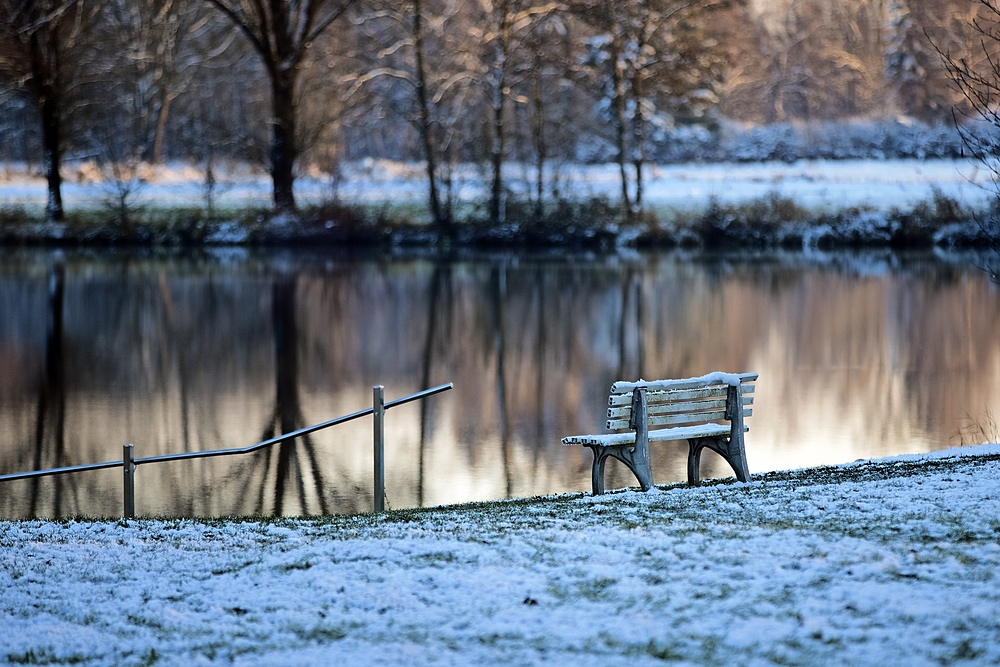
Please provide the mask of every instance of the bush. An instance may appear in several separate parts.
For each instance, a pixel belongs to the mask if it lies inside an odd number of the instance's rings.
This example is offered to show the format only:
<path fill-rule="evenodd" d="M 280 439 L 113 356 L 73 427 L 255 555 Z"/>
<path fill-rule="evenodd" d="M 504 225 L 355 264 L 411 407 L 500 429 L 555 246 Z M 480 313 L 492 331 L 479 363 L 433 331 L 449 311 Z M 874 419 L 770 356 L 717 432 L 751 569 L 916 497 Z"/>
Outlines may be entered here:
<path fill-rule="evenodd" d="M 648 154 L 651 161 L 665 163 L 734 161 L 739 162 L 780 161 L 790 162 L 801 159 L 901 159 L 958 158 L 965 153 L 960 133 L 951 126 L 925 124 L 907 119 L 874 121 L 799 123 L 783 123 L 761 126 L 744 127 L 732 122 L 722 122 L 714 133 L 701 126 L 684 126 L 658 130 L 651 134 Z"/>

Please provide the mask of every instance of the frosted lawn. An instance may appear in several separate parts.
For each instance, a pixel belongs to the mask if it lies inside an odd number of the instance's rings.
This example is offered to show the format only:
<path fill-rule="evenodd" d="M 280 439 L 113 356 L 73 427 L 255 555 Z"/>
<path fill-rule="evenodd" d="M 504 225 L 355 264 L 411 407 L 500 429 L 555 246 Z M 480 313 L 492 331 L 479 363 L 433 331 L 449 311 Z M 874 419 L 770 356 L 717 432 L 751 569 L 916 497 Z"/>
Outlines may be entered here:
<path fill-rule="evenodd" d="M 597 497 L 574 495 L 349 517 L 252 521 L 141 520 L 130 522 L 0 522 L 0 662 L 110 665 L 227 663 L 300 665 L 341 664 L 661 664 L 878 664 L 882 665 L 993 664 L 1000 662 L 1000 445 L 818 469 L 758 475 L 747 485 L 726 481 L 695 488 L 669 487 L 646 494 L 626 492 Z"/>

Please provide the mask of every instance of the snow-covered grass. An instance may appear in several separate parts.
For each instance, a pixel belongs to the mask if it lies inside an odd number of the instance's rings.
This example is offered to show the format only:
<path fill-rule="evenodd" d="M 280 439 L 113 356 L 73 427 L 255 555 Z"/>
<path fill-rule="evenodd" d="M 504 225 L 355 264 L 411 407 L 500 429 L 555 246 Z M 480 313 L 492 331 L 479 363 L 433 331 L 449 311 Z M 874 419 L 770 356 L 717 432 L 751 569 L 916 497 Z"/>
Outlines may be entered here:
<path fill-rule="evenodd" d="M 830 162 L 650 165 L 645 172 L 644 215 L 627 221 L 619 204 L 619 172 L 613 165 L 552 165 L 547 172 L 551 198 L 540 211 L 533 203 L 533 168 L 508 164 L 506 221 L 498 225 L 485 217 L 486 183 L 477 165 L 458 165 L 453 175 L 457 245 L 480 247 L 703 247 L 807 249 L 863 246 L 905 248 L 994 246 L 997 239 L 993 173 L 965 160 L 855 160 Z M 77 165 L 78 176 L 68 179 L 63 191 L 67 212 L 66 223 L 44 223 L 45 182 L 23 165 L 0 165 L 0 243 L 25 243 L 176 245 L 301 244 L 434 245 L 438 239 L 429 224 L 423 168 L 418 164 L 369 160 L 342 165 L 335 194 L 328 174 L 305 173 L 295 182 L 301 212 L 296 216 L 272 215 L 269 204 L 271 185 L 266 175 L 239 165 L 218 169 L 210 205 L 197 169 L 189 165 L 144 166 L 140 182 L 130 186 L 129 204 L 109 209 L 106 178 L 95 166 Z"/>
<path fill-rule="evenodd" d="M 893 208 L 908 209 L 931 198 L 934 189 L 970 208 L 979 208 L 993 196 L 990 174 L 969 160 L 802 160 L 789 164 L 781 162 L 650 165 L 646 173 L 646 201 L 655 211 L 701 211 L 710 200 L 735 204 L 774 194 L 791 199 L 811 211 L 829 213 L 852 207 L 886 211 Z M 427 196 L 423 165 L 372 159 L 344 164 L 337 185 L 337 194 L 347 202 L 365 205 L 388 203 L 398 206 L 423 205 Z M 199 168 L 183 163 L 144 167 L 134 193 L 135 204 L 168 207 L 205 206 L 204 176 Z M 212 199 L 219 208 L 264 208 L 271 203 L 271 182 L 267 174 L 240 164 L 214 170 L 217 183 Z M 546 178 L 555 180 L 563 196 L 583 199 L 594 196 L 618 197 L 620 186 L 617 165 L 551 165 Z M 46 186 L 42 173 L 30 172 L 23 164 L 0 165 L 0 203 L 42 210 L 46 201 Z M 98 169 L 90 163 L 67 165 L 63 196 L 67 207 L 101 208 L 106 204 L 108 184 Z M 462 203 L 484 198 L 487 184 L 478 165 L 458 165 L 454 175 L 455 198 Z M 334 195 L 330 176 L 313 172 L 301 174 L 296 183 L 296 195 L 302 204 L 319 204 Z M 531 192 L 535 176 L 531 167 L 510 163 L 507 170 L 507 184 L 516 192 Z"/>
<path fill-rule="evenodd" d="M 192 665 L 208 663 L 306 665 L 347 664 L 524 664 L 627 665 L 671 663 L 697 665 L 834 664 L 922 665 L 1000 663 L 1000 446 L 993 445 L 827 468 L 763 474 L 744 484 L 719 479 L 699 488 L 664 487 L 645 494 L 629 491 L 598 497 L 571 495 L 346 517 L 263 520 L 24 521 L 0 523 L 0 661 L 5 664 Z"/>

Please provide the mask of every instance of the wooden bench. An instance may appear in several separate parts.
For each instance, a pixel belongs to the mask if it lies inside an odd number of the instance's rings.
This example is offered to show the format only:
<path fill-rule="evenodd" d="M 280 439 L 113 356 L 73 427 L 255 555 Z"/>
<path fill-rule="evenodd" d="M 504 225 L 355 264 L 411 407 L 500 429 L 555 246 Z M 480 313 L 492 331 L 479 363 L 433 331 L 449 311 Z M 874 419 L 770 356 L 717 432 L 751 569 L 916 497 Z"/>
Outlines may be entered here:
<path fill-rule="evenodd" d="M 688 485 L 699 484 L 700 455 L 706 447 L 720 454 L 732 467 L 738 479 L 745 482 L 750 478 L 745 453 L 744 434 L 747 429 L 743 420 L 752 415 L 753 389 L 758 373 L 727 374 L 719 372 L 693 378 L 661 381 L 615 382 L 610 389 L 607 429 L 614 431 L 631 431 L 596 435 L 582 435 L 562 438 L 563 445 L 581 445 L 591 448 L 594 455 L 592 482 L 594 496 L 604 492 L 604 471 L 606 459 L 611 455 L 623 462 L 635 475 L 643 491 L 649 490 L 653 485 L 648 442 L 686 440 L 689 444 L 688 469 Z M 654 425 L 668 427 L 651 429 Z"/>

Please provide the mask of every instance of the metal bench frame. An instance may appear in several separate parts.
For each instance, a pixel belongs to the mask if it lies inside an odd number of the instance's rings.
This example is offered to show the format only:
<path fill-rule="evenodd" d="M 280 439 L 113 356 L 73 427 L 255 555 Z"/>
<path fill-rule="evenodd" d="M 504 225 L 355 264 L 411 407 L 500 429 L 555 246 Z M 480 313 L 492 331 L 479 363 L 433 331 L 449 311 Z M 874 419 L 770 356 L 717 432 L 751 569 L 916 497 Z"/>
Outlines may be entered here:
<path fill-rule="evenodd" d="M 738 480 L 746 482 L 750 476 L 746 460 L 744 434 L 747 429 L 743 419 L 752 415 L 753 397 L 743 395 L 753 392 L 758 373 L 727 374 L 713 373 L 696 378 L 659 381 L 615 382 L 610 390 L 607 428 L 611 430 L 629 428 L 631 432 L 575 436 L 561 439 L 564 445 L 582 445 L 591 449 L 594 455 L 592 474 L 593 495 L 600 495 L 605 491 L 604 474 L 606 460 L 612 456 L 625 464 L 637 479 L 643 492 L 654 486 L 649 453 L 649 441 L 687 440 L 689 445 L 687 473 L 689 485 L 698 485 L 701 454 L 706 447 L 721 455 L 732 467 Z M 649 430 L 651 425 L 680 424 L 685 425 Z M 654 395 L 652 415 L 648 393 Z M 729 424 L 717 423 L 723 419 L 728 420 Z M 724 410 L 721 400 L 724 391 Z"/>

